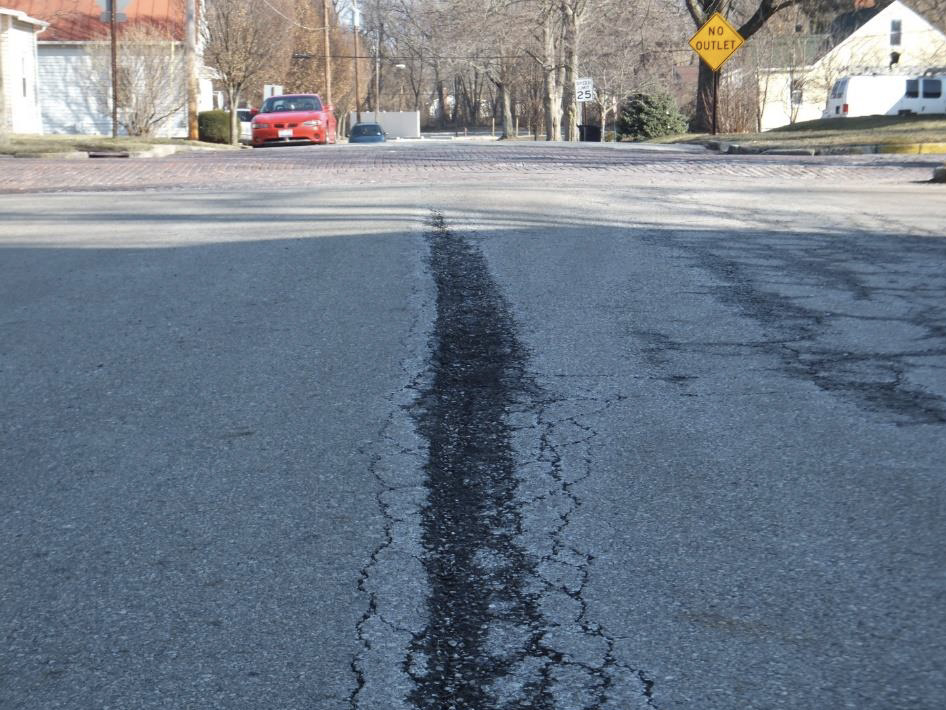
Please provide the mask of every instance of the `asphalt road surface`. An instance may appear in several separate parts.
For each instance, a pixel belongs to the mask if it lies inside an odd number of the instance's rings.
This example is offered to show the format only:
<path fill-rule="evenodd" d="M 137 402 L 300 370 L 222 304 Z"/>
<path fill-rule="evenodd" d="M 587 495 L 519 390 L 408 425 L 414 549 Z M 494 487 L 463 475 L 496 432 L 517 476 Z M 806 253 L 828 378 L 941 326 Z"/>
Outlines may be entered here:
<path fill-rule="evenodd" d="M 946 698 L 946 191 L 928 183 L 930 164 L 898 158 L 741 158 L 668 151 L 472 144 L 271 150 L 121 162 L 4 160 L 0 211 L 0 709 L 437 710 L 766 710 L 826 708 L 940 710 Z"/>

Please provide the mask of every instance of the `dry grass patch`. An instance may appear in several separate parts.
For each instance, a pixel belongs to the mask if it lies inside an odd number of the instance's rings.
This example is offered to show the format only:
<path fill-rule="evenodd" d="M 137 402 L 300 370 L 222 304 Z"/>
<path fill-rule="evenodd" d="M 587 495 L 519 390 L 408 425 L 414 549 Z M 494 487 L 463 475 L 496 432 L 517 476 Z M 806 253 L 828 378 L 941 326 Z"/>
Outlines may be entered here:
<path fill-rule="evenodd" d="M 708 140 L 718 140 L 761 149 L 778 148 L 823 148 L 870 145 L 898 145 L 922 143 L 946 143 L 946 116 L 870 116 L 864 117 L 829 119 L 804 122 L 761 133 L 723 134 L 716 136 L 705 134 L 691 134 L 680 136 L 670 136 L 654 142 L 704 142 Z"/>
<path fill-rule="evenodd" d="M 205 148 L 219 148 L 226 149 L 231 147 L 178 139 L 127 137 L 57 135 L 35 135 L 16 134 L 7 136 L 0 144 L 0 154 L 9 155 L 24 155 L 78 152 L 115 152 L 120 153 L 145 151 L 157 145 L 182 145 Z"/>

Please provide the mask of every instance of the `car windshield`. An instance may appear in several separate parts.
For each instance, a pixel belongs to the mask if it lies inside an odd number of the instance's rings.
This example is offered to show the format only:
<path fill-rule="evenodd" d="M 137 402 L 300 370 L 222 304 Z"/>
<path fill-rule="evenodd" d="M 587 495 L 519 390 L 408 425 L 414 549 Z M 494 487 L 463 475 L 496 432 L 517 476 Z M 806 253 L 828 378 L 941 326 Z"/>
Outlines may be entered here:
<path fill-rule="evenodd" d="M 290 112 L 297 111 L 319 111 L 323 109 L 320 100 L 316 97 L 295 97 L 281 96 L 268 98 L 262 106 L 260 113 Z"/>
<path fill-rule="evenodd" d="M 364 125 L 355 125 L 352 129 L 351 136 L 377 136 L 382 135 L 382 131 L 380 125 L 374 124 L 368 124 Z"/>

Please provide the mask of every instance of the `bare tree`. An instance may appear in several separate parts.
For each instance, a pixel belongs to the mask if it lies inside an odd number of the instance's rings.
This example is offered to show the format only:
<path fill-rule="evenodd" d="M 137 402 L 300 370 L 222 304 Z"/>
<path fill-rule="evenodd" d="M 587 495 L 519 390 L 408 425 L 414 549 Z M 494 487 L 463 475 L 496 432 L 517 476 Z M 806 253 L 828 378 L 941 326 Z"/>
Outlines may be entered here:
<path fill-rule="evenodd" d="M 442 127 L 451 121 L 472 121 L 489 109 L 508 136 L 517 116 L 525 118 L 530 128 L 536 129 L 535 102 L 540 101 L 547 140 L 576 139 L 579 108 L 574 99 L 574 81 L 580 75 L 592 77 L 599 92 L 597 114 L 608 115 L 614 99 L 646 88 L 679 94 L 680 77 L 675 71 L 676 58 L 690 54 L 685 42 L 690 33 L 686 10 L 665 0 L 488 0 L 479 3 L 468 0 L 377 0 L 387 7 L 386 34 L 396 42 L 418 106 L 426 96 L 437 109 L 437 121 Z M 485 108 L 482 78 L 492 87 L 491 109 Z M 719 0 L 688 0 L 703 12 Z M 731 5 L 754 0 L 725 0 Z"/>
<path fill-rule="evenodd" d="M 546 141 L 561 141 L 562 97 L 562 85 L 564 77 L 564 64 L 562 56 L 562 40 L 563 32 L 559 7 L 553 0 L 544 0 L 538 4 L 536 25 L 539 30 L 534 37 L 536 46 L 528 52 L 540 67 L 543 76 L 544 96 L 544 110 Z"/>
<path fill-rule="evenodd" d="M 118 85 L 119 123 L 130 136 L 150 136 L 165 122 L 183 109 L 187 101 L 185 77 L 185 55 L 178 43 L 170 37 L 166 30 L 146 24 L 138 24 L 130 27 L 121 34 L 118 50 L 119 62 Z"/>
<path fill-rule="evenodd" d="M 207 0 L 205 7 L 205 20 L 202 27 L 205 44 L 204 61 L 215 70 L 224 86 L 231 111 L 230 120 L 231 143 L 236 143 L 239 136 L 236 108 L 244 90 L 260 82 L 267 74 L 280 75 L 291 51 L 290 31 L 293 21 L 291 4 L 285 0 L 268 0 L 263 4 L 247 0 Z"/>

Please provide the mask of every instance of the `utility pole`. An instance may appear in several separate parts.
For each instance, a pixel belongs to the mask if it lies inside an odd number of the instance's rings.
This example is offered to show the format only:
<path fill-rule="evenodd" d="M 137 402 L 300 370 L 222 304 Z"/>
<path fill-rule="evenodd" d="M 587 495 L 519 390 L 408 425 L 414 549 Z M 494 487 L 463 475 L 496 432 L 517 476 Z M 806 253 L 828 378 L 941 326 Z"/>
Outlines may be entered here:
<path fill-rule="evenodd" d="M 374 88 L 375 100 L 375 122 L 379 122 L 380 102 L 380 64 L 382 37 L 382 29 L 380 5 L 380 0 L 376 4 L 376 22 L 378 23 L 377 32 L 377 46 L 375 60 L 375 84 Z"/>
<path fill-rule="evenodd" d="M 324 81 L 325 101 L 328 106 L 333 106 L 332 93 L 331 54 L 330 40 L 328 0 L 323 0 L 323 17 L 323 25 L 324 59 L 325 63 L 324 68 Z"/>
<path fill-rule="evenodd" d="M 186 48 L 187 80 L 187 115 L 188 139 L 196 141 L 199 137 L 198 128 L 198 94 L 196 24 L 196 0 L 187 0 L 186 17 Z"/>
<path fill-rule="evenodd" d="M 379 28 L 378 37 L 378 46 L 375 61 L 375 85 L 374 89 L 375 97 L 375 122 L 379 122 L 380 102 L 380 45 L 381 33 Z"/>
<path fill-rule="evenodd" d="M 357 5 L 353 2 L 352 9 L 353 7 L 352 25 L 354 40 L 354 88 L 356 116 L 356 122 L 361 123 L 361 118 L 359 88 L 359 72 L 358 68 L 359 62 L 358 21 L 358 14 Z"/>
<path fill-rule="evenodd" d="M 112 137 L 116 138 L 118 134 L 118 87 L 117 44 L 116 31 L 117 27 L 116 4 L 117 0 L 109 0 L 110 37 L 111 47 L 111 68 L 112 90 Z"/>

